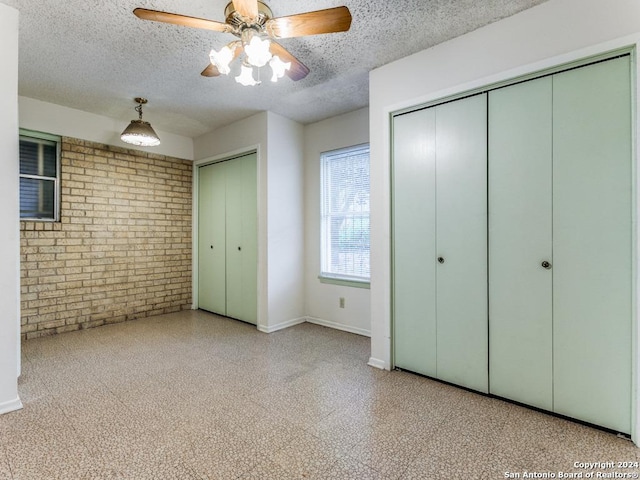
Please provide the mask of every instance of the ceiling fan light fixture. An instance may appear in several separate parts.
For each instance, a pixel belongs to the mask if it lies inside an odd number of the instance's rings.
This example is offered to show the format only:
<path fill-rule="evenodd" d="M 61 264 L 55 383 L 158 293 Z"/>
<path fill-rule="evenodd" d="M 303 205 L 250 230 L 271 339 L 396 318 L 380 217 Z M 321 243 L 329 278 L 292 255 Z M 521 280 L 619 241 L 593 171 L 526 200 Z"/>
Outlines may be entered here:
<path fill-rule="evenodd" d="M 253 67 L 249 66 L 243 64 L 241 67 L 241 71 L 240 75 L 236 76 L 235 80 L 242 85 L 247 86 L 252 86 L 256 85 L 260 83 L 260 81 L 256 81 L 253 76 Z"/>
<path fill-rule="evenodd" d="M 133 100 L 139 105 L 134 109 L 139 113 L 139 118 L 136 120 L 132 120 L 122 133 L 120 138 L 123 142 L 138 146 L 150 147 L 151 146 L 156 146 L 160 144 L 160 140 L 159 138 L 151 126 L 150 123 L 142 120 L 142 105 L 147 104 L 147 99 L 140 97 L 138 97 Z"/>
<path fill-rule="evenodd" d="M 309 68 L 278 43 L 279 39 L 343 32 L 350 30 L 352 19 L 349 9 L 345 6 L 329 8 L 275 18 L 272 11 L 262 0 L 230 0 L 225 9 L 226 21 L 222 22 L 144 8 L 136 8 L 133 13 L 140 19 L 233 34 L 241 39 L 218 51 L 212 50 L 210 54 L 211 63 L 200 74 L 206 77 L 215 77 L 230 73 L 230 64 L 240 53 L 245 53 L 243 65 L 247 67 L 254 66 L 260 68 L 269 62 L 274 54 L 290 62 L 285 64 L 287 75 L 294 81 L 303 80 L 309 73 Z M 251 72 L 243 68 L 242 73 L 235 79 L 244 85 L 254 85 L 260 82 L 253 79 Z M 274 71 L 273 82 L 282 77 L 282 68 L 277 66 Z"/>
<path fill-rule="evenodd" d="M 273 73 L 271 80 L 273 82 L 277 82 L 279 78 L 281 78 L 285 75 L 286 71 L 290 70 L 291 66 L 291 62 L 283 62 L 278 55 L 272 57 L 269 63 Z"/>

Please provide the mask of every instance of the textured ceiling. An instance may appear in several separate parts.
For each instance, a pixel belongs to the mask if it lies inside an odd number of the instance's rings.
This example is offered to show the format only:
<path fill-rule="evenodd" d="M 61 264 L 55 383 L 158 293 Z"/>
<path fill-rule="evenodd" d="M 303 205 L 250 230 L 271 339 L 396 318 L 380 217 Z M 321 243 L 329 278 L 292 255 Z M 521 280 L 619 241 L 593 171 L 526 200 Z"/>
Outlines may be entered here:
<path fill-rule="evenodd" d="M 314 122 L 368 105 L 368 74 L 370 70 L 539 4 L 546 0 L 349 0 L 268 0 L 275 17 L 344 5 L 349 8 L 353 17 L 351 29 L 347 32 L 281 40 L 281 44 L 311 69 L 306 79 L 294 83 L 286 76 L 276 84 L 268 81 L 268 72 L 263 73 L 263 83 L 254 87 L 242 87 L 230 76 L 207 78 L 199 75 L 207 64 L 210 48 L 218 49 L 236 37 L 221 33 L 140 20 L 131 13 L 134 8 L 141 7 L 222 21 L 227 0 L 0 0 L 20 10 L 19 71 L 19 95 L 123 120 L 124 124 L 135 117 L 133 98 L 141 95 L 150 99 L 144 115 L 157 129 L 193 137 L 264 110 L 269 110 L 303 123 Z"/>

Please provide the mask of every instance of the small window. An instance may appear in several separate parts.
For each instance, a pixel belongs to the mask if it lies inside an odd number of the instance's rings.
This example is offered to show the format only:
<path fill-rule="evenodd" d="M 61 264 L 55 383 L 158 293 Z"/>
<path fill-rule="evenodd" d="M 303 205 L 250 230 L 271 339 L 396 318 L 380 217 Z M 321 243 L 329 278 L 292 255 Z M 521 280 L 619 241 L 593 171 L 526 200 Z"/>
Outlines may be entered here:
<path fill-rule="evenodd" d="M 369 169 L 369 145 L 364 145 L 323 153 L 321 159 L 321 279 L 363 283 L 368 283 L 370 276 L 370 253 L 369 196 L 370 192 Z"/>
<path fill-rule="evenodd" d="M 60 218 L 58 214 L 59 182 L 59 138 L 43 134 L 21 134 L 19 144 L 20 168 L 20 217 L 24 220 L 41 220 L 56 221 Z"/>

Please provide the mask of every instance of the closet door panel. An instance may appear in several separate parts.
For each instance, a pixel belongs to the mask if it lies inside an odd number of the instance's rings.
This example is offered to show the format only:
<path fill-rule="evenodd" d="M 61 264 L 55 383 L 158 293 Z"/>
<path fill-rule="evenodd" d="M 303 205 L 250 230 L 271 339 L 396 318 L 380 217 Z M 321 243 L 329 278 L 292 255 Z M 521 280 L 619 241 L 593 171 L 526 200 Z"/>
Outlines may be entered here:
<path fill-rule="evenodd" d="M 436 255 L 444 260 L 437 263 L 437 376 L 444 380 L 483 392 L 488 392 L 487 252 L 487 124 L 486 93 L 436 106 Z"/>
<path fill-rule="evenodd" d="M 225 163 L 219 163 L 199 167 L 198 206 L 198 307 L 205 310 L 226 315 L 226 259 L 225 198 Z"/>
<path fill-rule="evenodd" d="M 242 157 L 227 161 L 226 201 L 227 257 L 227 316 L 238 319 L 243 319 L 243 258 L 243 231 L 243 213 L 242 209 L 243 193 Z"/>
<path fill-rule="evenodd" d="M 242 176 L 242 198 L 241 202 L 242 234 L 241 242 L 242 248 L 242 320 L 257 325 L 257 267 L 258 261 L 257 248 L 257 154 L 254 153 L 241 158 Z"/>
<path fill-rule="evenodd" d="M 631 365 L 631 179 L 631 101 L 629 56 L 554 75 L 553 89 L 554 149 L 553 176 L 554 216 L 553 220 L 554 250 L 553 280 L 554 285 L 554 411 L 626 433 L 630 433 Z"/>
<path fill-rule="evenodd" d="M 435 108 L 430 108 L 395 117 L 393 127 L 393 209 L 392 213 L 393 231 L 393 274 L 394 356 L 395 366 L 430 376 L 437 376 L 436 363 L 436 346 L 435 191 Z"/>
<path fill-rule="evenodd" d="M 552 331 L 552 272 L 541 265 L 546 260 L 552 265 L 552 77 L 545 77 L 489 92 L 489 363 L 490 393 L 548 410 L 553 410 Z"/>

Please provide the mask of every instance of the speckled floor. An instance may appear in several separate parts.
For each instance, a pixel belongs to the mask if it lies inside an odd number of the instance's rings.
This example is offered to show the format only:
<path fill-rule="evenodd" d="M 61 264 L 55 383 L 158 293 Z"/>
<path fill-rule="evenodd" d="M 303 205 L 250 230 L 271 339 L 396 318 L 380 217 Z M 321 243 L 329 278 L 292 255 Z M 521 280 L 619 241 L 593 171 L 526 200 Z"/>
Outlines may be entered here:
<path fill-rule="evenodd" d="M 524 473 L 564 472 L 590 474 L 618 472 L 637 474 L 640 469 L 604 465 L 588 468 L 575 462 L 640 461 L 640 451 L 631 442 L 601 431 L 402 372 L 385 372 L 367 366 L 370 339 L 305 323 L 267 336 L 249 325 L 201 312 L 189 311 L 28 341 L 23 344 L 23 375 L 19 384 L 24 410 L 0 416 L 0 479 L 280 479 L 478 479 L 527 478 Z"/>

